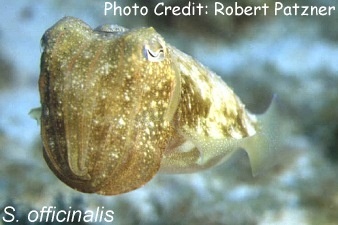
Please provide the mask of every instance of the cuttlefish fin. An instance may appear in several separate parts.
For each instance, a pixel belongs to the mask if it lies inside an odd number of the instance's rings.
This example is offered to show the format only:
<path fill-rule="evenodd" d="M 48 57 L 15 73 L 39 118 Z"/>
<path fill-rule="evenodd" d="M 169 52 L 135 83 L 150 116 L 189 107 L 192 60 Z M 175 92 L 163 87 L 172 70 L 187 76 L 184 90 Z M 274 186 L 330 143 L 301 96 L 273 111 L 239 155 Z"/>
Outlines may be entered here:
<path fill-rule="evenodd" d="M 36 120 L 39 126 L 40 124 L 41 118 L 41 114 L 42 110 L 41 107 L 39 107 L 31 109 L 29 113 L 28 113 L 30 117 Z"/>
<path fill-rule="evenodd" d="M 248 153 L 249 158 L 252 170 L 253 177 L 255 176 L 268 169 L 269 169 L 275 165 L 276 159 L 277 154 L 280 149 L 281 141 L 281 135 L 282 131 L 279 130 L 278 119 L 278 114 L 276 100 L 276 96 L 274 96 L 268 109 L 264 114 L 257 115 L 258 125 L 257 133 L 254 135 L 243 139 L 239 145 Z"/>

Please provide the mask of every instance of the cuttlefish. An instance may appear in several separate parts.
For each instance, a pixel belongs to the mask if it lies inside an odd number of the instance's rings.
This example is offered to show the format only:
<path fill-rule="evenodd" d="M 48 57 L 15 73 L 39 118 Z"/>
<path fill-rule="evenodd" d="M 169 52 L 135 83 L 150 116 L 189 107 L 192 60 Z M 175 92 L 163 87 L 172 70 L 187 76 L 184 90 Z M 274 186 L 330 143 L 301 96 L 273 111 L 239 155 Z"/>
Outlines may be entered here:
<path fill-rule="evenodd" d="M 154 177 L 157 172 L 186 173 L 200 171 L 219 164 L 227 159 L 237 149 L 243 148 L 248 152 L 254 174 L 264 167 L 269 154 L 273 149 L 276 125 L 273 115 L 274 107 L 262 116 L 257 116 L 249 112 L 231 88 L 218 76 L 193 58 L 167 43 L 152 27 L 129 30 L 118 25 L 104 25 L 94 29 L 78 19 L 66 16 L 45 32 L 42 39 L 41 71 L 39 81 L 39 88 L 41 99 L 41 109 L 32 111 L 41 122 L 41 131 L 44 157 L 48 165 L 58 178 L 71 187 L 81 192 L 114 195 L 130 191 L 142 186 Z"/>

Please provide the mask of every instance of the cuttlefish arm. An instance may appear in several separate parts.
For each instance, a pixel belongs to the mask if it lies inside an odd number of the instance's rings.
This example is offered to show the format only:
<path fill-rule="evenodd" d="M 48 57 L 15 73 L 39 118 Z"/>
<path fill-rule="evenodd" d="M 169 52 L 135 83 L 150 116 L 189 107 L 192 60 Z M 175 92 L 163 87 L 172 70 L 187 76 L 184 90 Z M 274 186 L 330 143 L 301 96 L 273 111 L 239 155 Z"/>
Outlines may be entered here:
<path fill-rule="evenodd" d="M 257 134 L 243 139 L 239 144 L 239 147 L 243 148 L 247 152 L 249 157 L 253 175 L 257 175 L 262 172 L 274 166 L 277 162 L 276 157 L 279 150 L 281 150 L 281 145 L 282 135 L 283 131 L 279 129 L 281 127 L 278 123 L 277 97 L 275 94 L 272 99 L 269 107 L 264 114 L 256 115 L 257 119 Z"/>
<path fill-rule="evenodd" d="M 242 148 L 246 150 L 249 156 L 252 168 L 253 174 L 255 174 L 265 167 L 266 163 L 270 158 L 268 153 L 272 150 L 274 134 L 270 130 L 275 128 L 271 122 L 276 107 L 271 107 L 269 111 L 264 115 L 260 116 L 253 115 L 245 109 L 245 106 L 236 95 L 219 76 L 212 72 L 189 56 L 172 47 L 174 52 L 176 67 L 179 69 L 181 77 L 181 93 L 180 100 L 177 111 L 172 123 L 176 131 L 164 152 L 164 156 L 161 163 L 161 172 L 170 173 L 187 173 L 199 171 L 219 164 L 229 158 L 235 150 Z"/>

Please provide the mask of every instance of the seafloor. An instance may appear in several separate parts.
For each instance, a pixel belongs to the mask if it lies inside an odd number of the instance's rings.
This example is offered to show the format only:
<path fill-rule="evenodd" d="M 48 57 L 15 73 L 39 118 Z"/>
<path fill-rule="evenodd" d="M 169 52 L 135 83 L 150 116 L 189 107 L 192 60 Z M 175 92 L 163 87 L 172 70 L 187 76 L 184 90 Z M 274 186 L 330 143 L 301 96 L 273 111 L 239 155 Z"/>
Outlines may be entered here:
<path fill-rule="evenodd" d="M 4 224 L 4 207 L 14 205 L 16 218 L 20 220 L 20 224 L 28 224 L 27 213 L 34 209 L 39 210 L 44 206 L 56 206 L 59 210 L 73 208 L 85 210 L 103 206 L 114 211 L 114 224 L 208 224 L 251 225 L 280 224 L 315 225 L 338 224 L 338 11 L 331 16 L 316 16 L 308 17 L 296 16 L 234 17 L 205 15 L 200 17 L 180 17 L 170 16 L 157 18 L 153 16 L 137 17 L 103 16 L 103 1 L 18 0 L 3 2 L 0 17 L 0 205 L 0 224 Z M 94 27 L 106 23 L 117 23 L 126 27 L 153 26 L 173 45 L 191 55 L 216 72 L 231 86 L 253 112 L 263 112 L 267 107 L 272 96 L 277 95 L 278 114 L 275 118 L 278 131 L 277 139 L 282 141 L 273 167 L 256 177 L 252 177 L 246 152 L 238 151 L 226 162 L 219 166 L 200 173 L 175 175 L 159 174 L 142 188 L 123 195 L 106 197 L 93 194 L 83 194 L 71 189 L 58 180 L 49 169 L 43 159 L 38 124 L 27 115 L 30 109 L 39 106 L 38 81 L 41 49 L 40 39 L 45 30 L 65 15 L 78 17 Z M 298 4 L 325 5 L 337 5 L 336 1 L 303 1 Z M 178 5 L 183 3 L 174 0 L 165 2 Z M 238 1 L 242 4 L 253 4 L 248 1 Z M 291 5 L 295 1 L 283 1 Z M 155 1 L 146 1 L 153 6 Z M 203 1 L 208 5 L 213 1 Z M 123 4 L 135 3 L 129 1 Z"/>

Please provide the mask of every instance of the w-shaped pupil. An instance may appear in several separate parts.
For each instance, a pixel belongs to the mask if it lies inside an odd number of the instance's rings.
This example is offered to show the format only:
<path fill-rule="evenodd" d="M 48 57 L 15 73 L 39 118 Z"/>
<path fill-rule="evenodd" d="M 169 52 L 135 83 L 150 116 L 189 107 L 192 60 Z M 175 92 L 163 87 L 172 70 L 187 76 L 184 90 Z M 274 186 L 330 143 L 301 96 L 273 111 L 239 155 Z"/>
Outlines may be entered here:
<path fill-rule="evenodd" d="M 145 51 L 145 56 L 147 60 L 154 62 L 158 62 L 163 60 L 164 58 L 164 49 L 162 47 L 155 51 L 152 51 L 147 44 L 144 49 Z"/>

